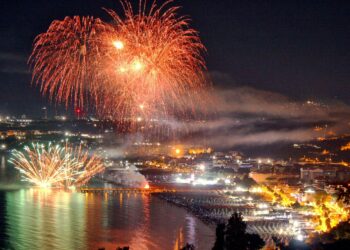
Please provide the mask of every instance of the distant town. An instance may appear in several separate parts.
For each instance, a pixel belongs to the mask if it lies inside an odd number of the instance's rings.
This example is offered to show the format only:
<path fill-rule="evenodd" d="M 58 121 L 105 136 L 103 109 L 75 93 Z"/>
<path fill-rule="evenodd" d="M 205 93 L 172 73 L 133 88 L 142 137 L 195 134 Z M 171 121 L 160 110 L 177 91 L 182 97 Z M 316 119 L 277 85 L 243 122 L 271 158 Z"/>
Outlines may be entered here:
<path fill-rule="evenodd" d="M 190 145 L 168 140 L 159 141 L 131 138 L 125 133 L 117 133 L 112 122 L 86 117 L 71 119 L 63 115 L 48 119 L 44 112 L 42 119 L 32 119 L 25 117 L 0 117 L 0 150 L 3 154 L 22 147 L 30 142 L 83 144 L 90 149 L 100 153 L 104 158 L 106 170 L 95 178 L 122 187 L 146 187 L 157 191 L 155 195 L 177 206 L 183 207 L 206 223 L 214 225 L 226 220 L 235 212 L 242 214 L 247 224 L 247 231 L 258 234 L 269 244 L 273 244 L 273 237 L 288 241 L 293 240 L 305 241 L 312 235 L 329 231 L 339 223 L 349 219 L 348 206 L 337 198 L 338 193 L 350 180 L 349 163 L 346 158 L 340 159 L 338 155 L 350 148 L 345 142 L 348 137 L 316 139 L 314 143 L 302 144 L 291 144 L 290 147 L 297 152 L 294 158 L 280 159 L 269 157 L 254 158 L 239 151 L 217 151 L 209 145 Z"/>

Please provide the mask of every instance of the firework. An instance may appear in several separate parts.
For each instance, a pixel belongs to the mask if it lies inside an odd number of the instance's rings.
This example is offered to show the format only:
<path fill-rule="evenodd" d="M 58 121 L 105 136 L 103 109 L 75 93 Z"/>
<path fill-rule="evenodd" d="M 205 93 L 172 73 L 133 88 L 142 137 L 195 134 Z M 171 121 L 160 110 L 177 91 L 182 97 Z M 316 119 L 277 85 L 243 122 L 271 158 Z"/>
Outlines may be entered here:
<path fill-rule="evenodd" d="M 96 174 L 104 170 L 104 166 L 101 159 L 95 155 L 89 156 L 88 152 L 83 150 L 81 146 L 73 148 L 67 144 L 63 147 L 59 145 L 54 145 L 50 144 L 47 146 L 40 144 L 33 144 L 30 146 L 26 146 L 22 152 L 15 150 L 10 161 L 19 170 L 23 177 L 23 179 L 37 186 L 44 187 L 65 187 L 80 186 L 85 184 Z"/>
<path fill-rule="evenodd" d="M 66 104 L 73 103 L 75 107 L 83 107 L 89 97 L 98 97 L 98 87 L 96 81 L 97 74 L 94 70 L 96 61 L 100 55 L 98 43 L 99 43 L 99 34 L 106 32 L 107 27 L 99 18 L 74 16 L 73 18 L 67 17 L 61 21 L 53 21 L 46 32 L 36 37 L 32 53 L 29 59 L 29 62 L 33 70 L 33 81 L 40 84 L 42 93 L 47 95 L 58 102 L 62 102 Z"/>
<path fill-rule="evenodd" d="M 158 7 L 155 1 L 148 5 L 146 1 L 140 0 L 138 10 L 134 11 L 132 6 L 127 0 L 122 0 L 124 15 L 119 15 L 112 10 L 106 10 L 113 22 L 106 22 L 90 17 L 82 17 L 66 18 L 62 21 L 54 21 L 50 26 L 47 32 L 40 35 L 36 39 L 30 61 L 33 66 L 33 78 L 37 83 L 41 83 L 41 91 L 60 102 L 68 103 L 72 102 L 77 106 L 81 106 L 86 103 L 86 99 L 93 100 L 93 107 L 99 115 L 121 121 L 134 121 L 147 120 L 177 114 L 185 114 L 188 110 L 195 111 L 199 100 L 203 100 L 202 91 L 207 84 L 205 73 L 206 69 L 205 62 L 202 56 L 205 48 L 201 42 L 197 31 L 189 27 L 189 19 L 183 16 L 178 16 L 177 12 L 179 8 L 170 6 L 171 1 L 167 1 Z"/>
<path fill-rule="evenodd" d="M 189 20 L 185 17 L 175 15 L 180 7 L 168 7 L 171 1 L 166 2 L 158 8 L 154 1 L 147 12 L 146 1 L 139 1 L 139 10 L 135 13 L 130 2 L 122 1 L 125 16 L 120 16 L 112 10 L 107 10 L 113 21 L 112 26 L 113 32 L 104 34 L 103 42 L 106 49 L 106 57 L 101 65 L 101 71 L 105 70 L 105 74 L 109 79 L 108 89 L 112 89 L 110 95 L 112 102 L 107 106 L 118 112 L 124 113 L 126 117 L 148 117 L 155 114 L 169 114 L 175 111 L 182 112 L 191 105 L 187 101 L 194 102 L 197 93 L 206 83 L 204 75 L 206 67 L 202 54 L 205 48 L 201 42 L 197 32 L 189 27 Z"/>

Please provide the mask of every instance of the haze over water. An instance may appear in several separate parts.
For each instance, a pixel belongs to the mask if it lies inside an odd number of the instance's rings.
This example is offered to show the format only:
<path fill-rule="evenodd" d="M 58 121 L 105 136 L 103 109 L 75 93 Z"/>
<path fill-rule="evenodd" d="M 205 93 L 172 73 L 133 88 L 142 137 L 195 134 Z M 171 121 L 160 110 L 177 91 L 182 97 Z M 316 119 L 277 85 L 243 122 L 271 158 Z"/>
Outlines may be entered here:
<path fill-rule="evenodd" d="M 11 165 L 6 164 L 6 159 L 2 156 L 0 167 L 0 249 L 97 249 L 103 247 L 107 249 L 114 249 L 118 246 L 130 246 L 130 249 L 142 250 L 151 249 L 159 250 L 176 249 L 186 244 L 186 242 L 193 243 L 199 249 L 211 249 L 214 238 L 214 231 L 183 209 L 176 207 L 150 195 L 134 194 L 98 195 L 50 190 L 30 189 L 18 183 L 18 175 Z"/>

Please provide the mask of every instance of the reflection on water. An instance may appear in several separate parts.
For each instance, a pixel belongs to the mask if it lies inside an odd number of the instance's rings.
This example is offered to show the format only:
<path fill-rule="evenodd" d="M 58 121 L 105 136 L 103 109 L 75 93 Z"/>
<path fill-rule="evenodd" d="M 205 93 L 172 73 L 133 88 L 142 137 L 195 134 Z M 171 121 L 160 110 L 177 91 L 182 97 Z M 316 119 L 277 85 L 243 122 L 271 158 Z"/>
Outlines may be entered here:
<path fill-rule="evenodd" d="M 198 249 L 211 249 L 214 236 L 213 230 L 182 209 L 178 208 L 150 195 L 140 194 L 127 194 L 103 195 L 74 193 L 55 190 L 25 189 L 17 190 L 0 190 L 0 249 L 97 249 L 103 247 L 107 249 L 114 249 L 118 246 L 129 246 L 133 249 L 141 250 L 146 249 L 177 250 L 187 242 L 195 244 Z M 0 166 L 1 175 L 6 171 Z M 0 178 L 0 183 L 5 179 Z"/>

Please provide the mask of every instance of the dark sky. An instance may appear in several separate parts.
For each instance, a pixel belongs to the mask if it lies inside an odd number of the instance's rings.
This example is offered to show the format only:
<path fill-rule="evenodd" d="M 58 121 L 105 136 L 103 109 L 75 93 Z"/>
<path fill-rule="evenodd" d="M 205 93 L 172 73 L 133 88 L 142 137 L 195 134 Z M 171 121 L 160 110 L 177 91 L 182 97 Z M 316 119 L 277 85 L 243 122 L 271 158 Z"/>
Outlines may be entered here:
<path fill-rule="evenodd" d="M 219 87 L 246 86 L 280 93 L 296 99 L 338 100 L 350 103 L 349 97 L 350 89 L 350 1 L 317 1 L 307 0 L 296 1 L 278 0 L 274 1 L 194 0 L 180 0 L 174 1 L 183 7 L 181 14 L 188 14 L 193 21 L 193 27 L 200 31 L 201 38 L 208 50 L 207 58 L 208 68 L 213 75 L 214 85 Z M 26 60 L 30 52 L 33 40 L 36 35 L 45 31 L 53 19 L 62 19 L 68 15 L 91 15 L 98 16 L 105 20 L 109 20 L 102 7 L 120 9 L 119 1 L 113 0 L 1 0 L 0 8 L 0 112 L 33 114 L 47 103 L 45 98 L 41 98 L 38 90 L 30 86 L 30 76 L 26 64 Z"/>

